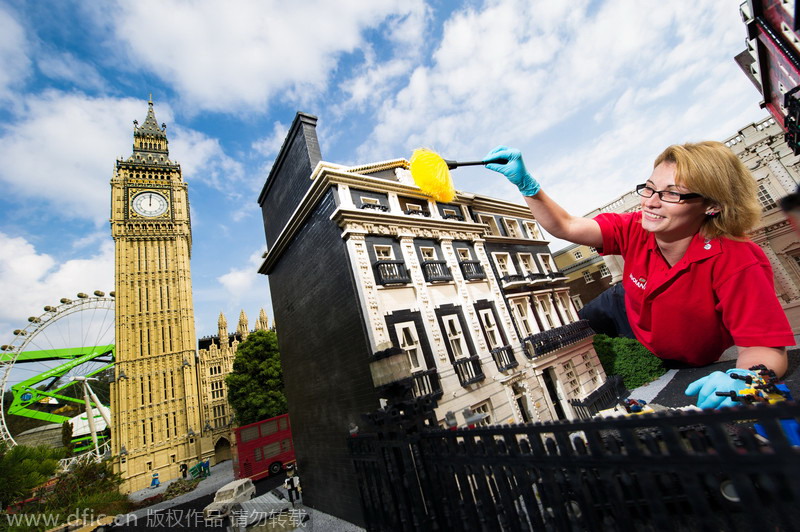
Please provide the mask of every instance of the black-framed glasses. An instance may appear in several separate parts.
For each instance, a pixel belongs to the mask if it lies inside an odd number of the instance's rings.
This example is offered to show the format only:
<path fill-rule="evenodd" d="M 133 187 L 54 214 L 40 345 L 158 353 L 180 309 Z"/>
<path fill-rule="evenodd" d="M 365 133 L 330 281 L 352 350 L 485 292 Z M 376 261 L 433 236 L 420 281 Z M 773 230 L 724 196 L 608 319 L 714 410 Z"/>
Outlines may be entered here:
<path fill-rule="evenodd" d="M 702 195 L 695 193 L 681 193 L 670 190 L 661 190 L 663 191 L 656 190 L 645 184 L 636 185 L 636 191 L 640 196 L 648 198 L 653 196 L 654 194 L 658 194 L 660 199 L 665 202 L 672 203 L 678 203 L 684 200 L 703 197 Z"/>

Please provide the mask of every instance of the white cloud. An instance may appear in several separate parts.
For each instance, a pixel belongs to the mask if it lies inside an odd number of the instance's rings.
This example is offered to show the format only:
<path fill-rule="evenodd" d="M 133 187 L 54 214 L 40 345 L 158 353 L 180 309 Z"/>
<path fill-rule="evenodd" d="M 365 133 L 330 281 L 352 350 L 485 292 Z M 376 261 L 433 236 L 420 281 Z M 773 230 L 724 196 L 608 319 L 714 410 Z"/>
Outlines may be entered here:
<path fill-rule="evenodd" d="M 94 98 L 78 93 L 47 92 L 37 96 L 29 96 L 21 102 L 22 110 L 14 123 L 6 125 L 0 140 L 0 160 L 5 161 L 0 170 L 0 179 L 17 194 L 55 204 L 64 216 L 95 221 L 98 226 L 107 222 L 109 215 L 109 182 L 114 172 L 114 161 L 119 157 L 128 157 L 132 151 L 133 119 L 143 120 L 148 108 L 143 101 L 131 98 Z M 241 179 L 243 172 L 240 163 L 225 155 L 217 140 L 187 128 L 176 127 L 168 132 L 171 147 L 170 156 L 183 161 L 184 177 L 205 182 L 221 191 L 227 182 Z M 166 104 L 157 106 L 156 117 L 168 123 L 172 121 L 172 111 Z"/>
<path fill-rule="evenodd" d="M 24 28 L 4 6 L 0 4 L 0 98 L 7 98 L 11 96 L 10 90 L 26 78 L 30 72 L 31 63 L 27 53 L 28 46 Z"/>
<path fill-rule="evenodd" d="M 47 54 L 37 59 L 37 65 L 44 75 L 54 79 L 67 81 L 79 87 L 89 89 L 106 89 L 107 83 L 98 72 L 94 66 L 82 61 L 69 52 L 63 52 L 54 54 Z"/>
<path fill-rule="evenodd" d="M 43 305 L 56 305 L 61 297 L 74 298 L 78 292 L 91 293 L 95 290 L 110 291 L 114 289 L 114 248 L 110 238 L 97 247 L 92 255 L 84 259 L 75 259 L 59 262 L 54 257 L 38 251 L 30 242 L 20 237 L 12 237 L 0 231 L 0 291 L 3 295 L 3 304 L 0 308 L 0 332 L 3 344 L 9 342 L 11 330 L 24 327 L 27 323 L 19 323 L 20 316 L 37 316 L 42 313 Z"/>
<path fill-rule="evenodd" d="M 242 164 L 225 153 L 218 139 L 210 137 L 197 131 L 177 126 L 168 135 L 170 142 L 170 157 L 181 163 L 184 179 L 188 181 L 196 181 L 203 182 L 217 190 L 225 193 L 230 197 L 239 197 L 240 193 L 231 184 L 242 179 L 244 175 Z"/>
<path fill-rule="evenodd" d="M 257 140 L 252 143 L 251 146 L 255 151 L 265 157 L 272 157 L 276 155 L 280 149 L 288 132 L 289 126 L 278 121 L 273 122 L 273 129 L 270 135 Z"/>
<path fill-rule="evenodd" d="M 732 58 L 743 49 L 745 30 L 734 5 L 708 0 L 694 3 L 691 8 L 680 2 L 643 3 L 632 0 L 600 2 L 529 2 L 525 0 L 489 0 L 482 5 L 457 10 L 445 24 L 430 65 L 418 65 L 403 88 L 385 99 L 370 137 L 358 149 L 359 161 L 386 159 L 387 154 L 408 156 L 415 147 L 430 146 L 448 158 L 479 158 L 497 143 L 521 147 L 530 170 L 540 177 L 554 197 L 578 214 L 586 212 L 630 189 L 651 167 L 652 160 L 668 144 L 709 138 L 722 140 L 750 122 L 766 115 L 758 109 L 758 96 Z M 518 201 L 518 193 L 485 171 L 459 172 L 456 181 L 457 188 Z"/>
<path fill-rule="evenodd" d="M 240 268 L 232 268 L 225 274 L 216 279 L 224 288 L 230 299 L 238 301 L 245 298 L 249 295 L 256 291 L 259 284 L 265 284 L 266 278 L 262 275 L 258 274 L 257 271 L 263 261 L 262 256 L 263 250 L 252 253 L 248 259 L 246 265 Z M 264 298 L 261 295 L 259 299 Z"/>
<path fill-rule="evenodd" d="M 187 107 L 218 111 L 264 109 L 273 97 L 305 98 L 309 91 L 318 92 L 325 87 L 341 55 L 355 51 L 364 43 L 363 30 L 379 26 L 386 18 L 414 12 L 420 1 L 378 0 L 367 2 L 360 0 L 286 2 L 279 0 L 238 0 L 224 3 L 150 0 L 136 2 L 119 1 L 113 14 L 116 37 L 123 41 L 133 59 L 154 72 L 167 83 L 173 84 L 186 100 Z M 143 27 L 148 37 L 142 38 Z"/>

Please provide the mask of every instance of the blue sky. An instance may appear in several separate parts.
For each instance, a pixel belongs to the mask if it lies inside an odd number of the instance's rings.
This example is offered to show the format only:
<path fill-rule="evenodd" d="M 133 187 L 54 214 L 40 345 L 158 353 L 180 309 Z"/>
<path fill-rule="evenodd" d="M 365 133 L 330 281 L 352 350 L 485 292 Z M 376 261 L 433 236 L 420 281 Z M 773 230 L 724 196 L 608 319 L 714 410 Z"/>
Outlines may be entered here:
<path fill-rule="evenodd" d="M 192 272 L 198 337 L 216 333 L 217 315 L 223 310 L 232 329 L 242 308 L 253 323 L 261 306 L 273 317 L 266 277 L 255 274 L 266 246 L 256 198 L 296 110 L 316 114 L 323 160 L 350 165 L 409 156 L 415 147 L 430 147 L 449 159 L 474 160 L 499 143 L 522 148 L 528 166 L 552 196 L 576 215 L 587 212 L 644 182 L 658 153 L 669 144 L 709 139 L 724 140 L 746 125 L 768 116 L 759 107 L 760 96 L 732 59 L 745 48 L 745 29 L 738 15 L 739 0 L 585 1 L 306 0 L 155 1 L 48 1 L 0 0 L 0 269 L 0 335 L 7 335 L 62 297 L 113 287 L 113 248 L 108 221 L 111 178 L 116 158 L 131 155 L 133 120 L 144 121 L 151 93 L 158 121 L 167 123 L 171 159 L 180 162 L 190 191 L 193 226 Z M 464 168 L 453 174 L 458 189 L 522 202 L 516 190 L 496 174 L 480 168 Z"/>

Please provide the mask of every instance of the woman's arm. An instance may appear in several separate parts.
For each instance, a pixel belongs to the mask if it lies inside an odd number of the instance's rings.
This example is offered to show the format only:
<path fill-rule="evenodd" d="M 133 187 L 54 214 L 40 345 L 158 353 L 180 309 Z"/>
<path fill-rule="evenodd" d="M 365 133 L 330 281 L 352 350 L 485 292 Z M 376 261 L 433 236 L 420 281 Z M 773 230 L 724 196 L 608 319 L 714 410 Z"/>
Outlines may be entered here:
<path fill-rule="evenodd" d="M 748 369 L 756 365 L 762 364 L 769 369 L 773 370 L 779 378 L 783 376 L 786 371 L 788 364 L 787 356 L 785 347 L 773 348 L 774 347 L 753 346 L 751 347 L 737 347 L 739 351 L 736 367 L 743 369 Z"/>
<path fill-rule="evenodd" d="M 541 190 L 534 196 L 523 196 L 526 202 L 535 218 L 547 232 L 555 237 L 575 243 L 598 248 L 602 247 L 603 241 L 600 226 L 594 219 L 573 216 L 566 211 L 543 191 Z"/>
<path fill-rule="evenodd" d="M 526 169 L 520 150 L 503 146 L 498 146 L 487 154 L 484 159 L 487 168 L 502 174 L 513 184 L 517 186 L 535 218 L 547 232 L 554 236 L 574 243 L 596 247 L 602 247 L 602 235 L 599 224 L 591 219 L 574 216 L 568 213 L 545 193 L 541 189 L 540 185 L 530 174 Z M 490 162 L 499 160 L 504 162 Z"/>

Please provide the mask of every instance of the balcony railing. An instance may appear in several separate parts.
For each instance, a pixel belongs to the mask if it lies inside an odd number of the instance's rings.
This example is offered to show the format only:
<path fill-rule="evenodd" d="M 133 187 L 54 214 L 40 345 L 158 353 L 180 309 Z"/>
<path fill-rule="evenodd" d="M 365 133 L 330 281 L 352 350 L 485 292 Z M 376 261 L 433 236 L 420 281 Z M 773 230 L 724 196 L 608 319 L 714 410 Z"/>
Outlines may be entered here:
<path fill-rule="evenodd" d="M 481 368 L 481 364 L 477 355 L 470 356 L 472 357 L 456 359 L 453 363 L 454 368 L 457 375 L 461 386 L 465 386 L 479 382 L 484 380 L 485 376 Z"/>
<path fill-rule="evenodd" d="M 462 215 L 454 214 L 444 214 L 442 219 L 452 219 L 460 221 L 464 221 L 464 217 Z"/>
<path fill-rule="evenodd" d="M 386 206 L 378 204 L 362 203 L 360 206 L 361 209 L 371 209 L 386 212 L 390 209 Z"/>
<path fill-rule="evenodd" d="M 403 212 L 407 215 L 417 215 L 425 217 L 429 217 L 431 216 L 430 211 L 426 210 L 412 209 L 408 209 L 404 211 Z"/>
<path fill-rule="evenodd" d="M 442 396 L 442 391 L 438 372 L 434 369 L 429 369 L 416 372 L 411 374 L 412 384 L 412 392 L 415 397 L 432 396 L 438 398 Z"/>
<path fill-rule="evenodd" d="M 516 367 L 518 363 L 510 346 L 502 346 L 504 347 L 497 348 L 490 351 L 493 357 L 499 371 L 507 371 Z"/>
<path fill-rule="evenodd" d="M 524 351 L 529 359 L 533 359 L 562 348 L 594 335 L 595 333 L 588 324 L 588 320 L 580 320 L 580 321 L 529 336 L 523 339 L 523 343 Z"/>
<path fill-rule="evenodd" d="M 512 274 L 506 275 L 501 277 L 501 281 L 508 284 L 512 283 L 523 282 L 526 280 L 526 276 L 518 274 Z"/>
<path fill-rule="evenodd" d="M 528 273 L 527 278 L 531 281 L 535 282 L 537 281 L 548 280 L 549 278 L 548 274 L 535 272 L 533 273 Z"/>
<path fill-rule="evenodd" d="M 423 261 L 422 264 L 424 276 L 426 282 L 436 282 L 451 281 L 453 278 L 449 268 L 445 261 Z"/>
<path fill-rule="evenodd" d="M 554 280 L 560 278 L 565 278 L 567 277 L 565 273 L 561 271 L 553 271 L 555 272 L 550 272 L 548 275 L 549 278 Z"/>
<path fill-rule="evenodd" d="M 375 261 L 375 266 L 377 274 L 377 281 L 379 285 L 400 284 L 406 284 L 412 281 L 403 261 L 383 260 Z"/>
<path fill-rule="evenodd" d="M 459 264 L 465 279 L 468 280 L 472 280 L 485 279 L 486 275 L 479 261 L 460 261 Z"/>

